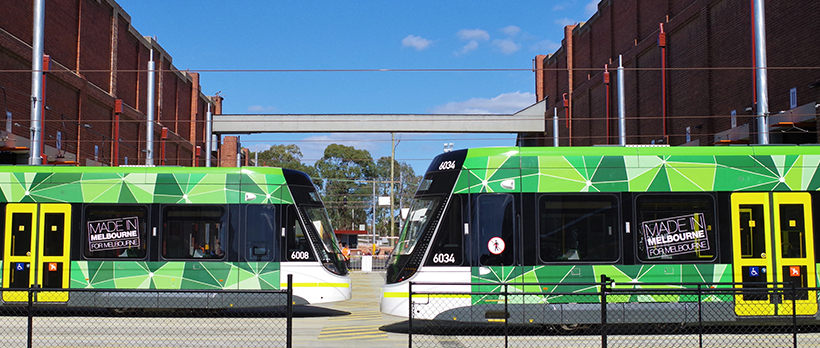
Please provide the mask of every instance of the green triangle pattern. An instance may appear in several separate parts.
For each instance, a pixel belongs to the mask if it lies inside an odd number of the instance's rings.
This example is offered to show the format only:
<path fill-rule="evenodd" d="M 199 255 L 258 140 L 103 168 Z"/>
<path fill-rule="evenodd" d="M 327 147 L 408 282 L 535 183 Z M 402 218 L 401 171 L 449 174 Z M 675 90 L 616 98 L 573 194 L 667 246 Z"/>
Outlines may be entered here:
<path fill-rule="evenodd" d="M 509 303 L 543 304 L 548 303 L 600 303 L 598 282 L 603 274 L 614 280 L 616 289 L 681 289 L 688 288 L 697 289 L 695 285 L 674 285 L 688 283 L 729 283 L 733 281 L 731 264 L 664 264 L 660 265 L 565 265 L 472 267 L 472 292 L 492 293 L 481 295 L 472 295 L 471 301 L 474 305 L 499 303 L 503 296 L 491 294 L 504 292 L 505 287 L 510 292 L 542 293 L 538 295 L 512 296 L 508 299 Z M 698 300 L 690 296 L 668 295 L 609 295 L 606 300 L 613 302 L 690 302 Z M 713 302 L 733 302 L 732 296 L 712 295 L 703 300 Z M 526 283 L 543 283 L 539 285 L 522 285 Z M 662 285 L 649 283 L 667 283 Z M 722 285 L 722 287 L 731 287 L 731 285 Z"/>
<path fill-rule="evenodd" d="M 292 197 L 280 168 L 259 167 L 252 170 L 233 168 L 194 168 L 160 167 L 145 168 L 135 167 L 60 167 L 38 166 L 0 166 L 0 202 L 38 202 L 43 203 L 56 202 L 79 203 L 210 203 L 214 204 L 247 202 L 253 204 L 293 203 Z M 244 201 L 244 192 L 257 194 L 258 200 Z"/>
<path fill-rule="evenodd" d="M 255 262 L 247 263 L 225 262 L 153 262 L 131 261 L 72 261 L 70 272 L 70 288 L 116 289 L 217 289 L 245 289 L 249 290 L 280 289 L 279 270 L 279 262 Z"/>
<path fill-rule="evenodd" d="M 708 191 L 767 191 L 820 190 L 820 176 L 815 175 L 820 167 L 820 150 L 812 147 L 770 147 L 735 149 L 716 147 L 679 147 L 642 149 L 638 151 L 628 148 L 485 148 L 468 150 L 461 173 L 454 188 L 454 193 L 475 193 L 504 191 L 497 184 L 509 180 L 515 181 L 517 192 L 685 192 Z"/>

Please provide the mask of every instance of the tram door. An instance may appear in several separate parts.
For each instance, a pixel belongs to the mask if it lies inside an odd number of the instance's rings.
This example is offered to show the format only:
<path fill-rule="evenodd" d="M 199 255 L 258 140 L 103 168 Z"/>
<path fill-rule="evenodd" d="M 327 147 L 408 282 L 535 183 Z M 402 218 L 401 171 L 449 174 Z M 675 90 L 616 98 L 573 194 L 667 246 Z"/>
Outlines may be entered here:
<path fill-rule="evenodd" d="M 793 282 L 796 287 L 816 287 L 813 227 L 810 193 L 804 192 L 765 193 L 734 193 L 731 197 L 733 245 L 733 273 L 735 283 L 780 283 Z M 815 291 L 798 291 L 794 294 L 789 291 L 790 285 L 777 285 L 785 291 L 773 293 L 771 284 L 742 284 L 735 287 L 749 290 L 735 296 L 735 313 L 740 316 L 771 315 L 792 315 L 795 306 L 797 315 L 814 315 L 817 311 L 817 300 Z"/>
<path fill-rule="evenodd" d="M 69 288 L 69 256 L 71 204 L 64 204 L 11 203 L 6 205 L 3 259 L 2 296 L 4 302 L 28 302 L 28 295 L 26 291 L 4 291 L 18 288 L 27 289 L 31 286 L 42 288 Z M 34 300 L 40 302 L 64 302 L 68 300 L 68 292 L 42 292 Z"/>

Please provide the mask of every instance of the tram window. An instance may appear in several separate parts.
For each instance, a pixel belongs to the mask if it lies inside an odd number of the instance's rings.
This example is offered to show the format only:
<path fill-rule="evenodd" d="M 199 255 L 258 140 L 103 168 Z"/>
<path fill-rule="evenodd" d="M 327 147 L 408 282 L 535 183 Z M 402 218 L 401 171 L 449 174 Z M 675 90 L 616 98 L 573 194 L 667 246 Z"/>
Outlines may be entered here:
<path fill-rule="evenodd" d="M 779 204 L 780 214 L 779 213 L 780 222 L 781 244 L 781 256 L 785 258 L 806 258 L 805 230 L 804 221 L 804 206 L 801 204 Z"/>
<path fill-rule="evenodd" d="M 274 237 L 276 234 L 277 227 L 275 221 L 275 211 L 273 205 L 248 205 L 246 211 L 245 222 L 246 244 L 245 257 L 247 261 L 272 261 L 274 257 L 273 248 Z"/>
<path fill-rule="evenodd" d="M 542 195 L 539 200 L 539 232 L 540 254 L 541 260 L 547 262 L 606 261 L 616 261 L 619 257 L 618 200 L 616 196 L 592 194 L 593 195 Z"/>
<path fill-rule="evenodd" d="M 84 245 L 84 255 L 88 258 L 142 258 L 146 256 L 148 225 L 148 217 L 147 208 L 142 205 L 95 205 L 86 205 L 84 216 L 84 237 L 86 241 Z"/>
<path fill-rule="evenodd" d="M 438 231 L 427 260 L 427 265 L 450 266 L 462 265 L 463 255 L 463 230 L 461 216 L 461 197 L 455 194 L 451 199 L 444 217 Z"/>
<path fill-rule="evenodd" d="M 222 243 L 225 239 L 227 223 L 227 215 L 223 206 L 166 206 L 163 212 L 162 253 L 163 258 L 181 259 L 220 258 L 224 257 L 224 251 Z"/>
<path fill-rule="evenodd" d="M 486 194 L 478 197 L 477 202 L 478 215 L 476 215 L 479 234 L 478 239 L 479 261 L 481 265 L 494 266 L 510 266 L 515 264 L 515 247 L 516 241 L 515 234 L 513 196 L 508 194 Z"/>
<path fill-rule="evenodd" d="M 636 226 L 636 233 L 638 248 L 638 258 L 642 261 L 711 261 L 715 259 L 718 248 L 714 230 L 715 222 L 715 205 L 713 197 L 709 195 L 683 194 L 663 193 L 665 194 L 641 194 L 636 199 L 636 215 L 638 220 Z"/>
<path fill-rule="evenodd" d="M 764 258 L 766 251 L 765 239 L 766 239 L 764 208 L 762 204 L 743 204 L 739 206 L 739 226 L 741 258 Z"/>
<path fill-rule="evenodd" d="M 295 206 L 291 205 L 288 210 L 286 227 L 287 229 L 287 248 L 285 257 L 286 257 L 288 261 L 315 261 L 316 259 L 309 240 L 302 226 L 296 210 Z"/>

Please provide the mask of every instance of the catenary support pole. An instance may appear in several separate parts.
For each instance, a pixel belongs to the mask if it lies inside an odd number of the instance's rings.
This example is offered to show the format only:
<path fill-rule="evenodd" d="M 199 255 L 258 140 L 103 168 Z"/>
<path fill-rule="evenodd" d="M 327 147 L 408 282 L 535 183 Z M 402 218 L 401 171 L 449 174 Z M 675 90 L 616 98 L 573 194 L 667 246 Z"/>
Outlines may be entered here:
<path fill-rule="evenodd" d="M 756 70 L 757 96 L 758 134 L 758 144 L 769 144 L 768 121 L 769 107 L 768 107 L 767 64 L 765 21 L 765 11 L 764 0 L 754 0 L 754 23 Z"/>
<path fill-rule="evenodd" d="M 32 43 L 32 73 L 31 116 L 30 139 L 31 140 L 29 162 L 30 165 L 42 165 L 41 151 L 42 130 L 41 125 L 43 105 L 43 65 L 44 43 L 44 22 L 45 0 L 34 0 L 33 34 Z"/>
<path fill-rule="evenodd" d="M 557 113 L 557 107 L 554 108 L 553 127 L 553 146 L 555 147 L 559 147 L 559 132 L 558 127 L 559 121 Z"/>
<path fill-rule="evenodd" d="M 211 111 L 212 105 L 208 103 L 206 115 L 206 128 L 205 143 L 206 147 L 205 154 L 205 167 L 211 167 L 212 146 L 213 134 L 213 116 Z"/>
<path fill-rule="evenodd" d="M 148 81 L 147 92 L 148 96 L 147 103 L 147 111 L 146 115 L 147 119 L 146 140 L 146 165 L 150 166 L 154 165 L 154 157 L 153 153 L 154 147 L 154 130 L 155 108 L 155 64 L 153 56 L 154 50 L 151 48 L 148 64 Z"/>
<path fill-rule="evenodd" d="M 619 65 L 617 69 L 618 106 L 618 110 L 619 138 L 619 143 L 622 147 L 626 145 L 626 132 L 625 109 L 625 83 L 624 78 L 625 74 L 622 59 L 622 55 L 619 55 Z"/>

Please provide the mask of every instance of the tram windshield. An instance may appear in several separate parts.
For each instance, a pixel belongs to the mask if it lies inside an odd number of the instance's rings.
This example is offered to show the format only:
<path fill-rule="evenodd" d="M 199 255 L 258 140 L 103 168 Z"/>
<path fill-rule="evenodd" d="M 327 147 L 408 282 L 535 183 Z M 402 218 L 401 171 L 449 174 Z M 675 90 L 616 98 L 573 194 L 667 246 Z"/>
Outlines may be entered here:
<path fill-rule="evenodd" d="M 410 209 L 405 227 L 399 240 L 395 254 L 400 255 L 407 255 L 412 253 L 424 230 L 425 230 L 432 219 L 432 215 L 436 210 L 440 202 L 440 197 L 416 197 Z"/>
<path fill-rule="evenodd" d="M 330 220 L 324 207 L 315 207 L 305 206 L 304 210 L 309 220 L 319 235 L 325 251 L 329 253 L 338 253 L 336 240 Z"/>

